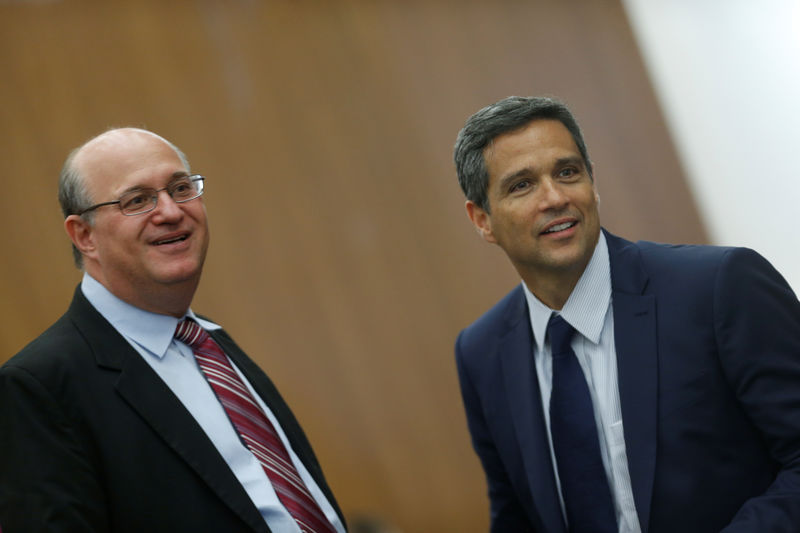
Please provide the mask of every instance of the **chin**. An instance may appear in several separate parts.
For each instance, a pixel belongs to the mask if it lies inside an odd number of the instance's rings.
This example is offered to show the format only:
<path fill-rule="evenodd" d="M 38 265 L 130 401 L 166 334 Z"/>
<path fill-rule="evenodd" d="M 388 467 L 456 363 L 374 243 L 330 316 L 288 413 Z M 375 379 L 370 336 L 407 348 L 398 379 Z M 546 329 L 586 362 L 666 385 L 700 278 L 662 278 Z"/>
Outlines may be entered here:
<path fill-rule="evenodd" d="M 565 271 L 569 271 L 580 268 L 584 268 L 592 254 L 587 254 L 582 250 L 571 253 L 555 255 L 549 258 L 551 266 L 555 269 Z"/>
<path fill-rule="evenodd" d="M 164 285 L 172 285 L 190 282 L 198 282 L 202 271 L 202 265 L 190 265 L 192 266 L 187 266 L 163 269 L 156 273 L 153 277 Z"/>

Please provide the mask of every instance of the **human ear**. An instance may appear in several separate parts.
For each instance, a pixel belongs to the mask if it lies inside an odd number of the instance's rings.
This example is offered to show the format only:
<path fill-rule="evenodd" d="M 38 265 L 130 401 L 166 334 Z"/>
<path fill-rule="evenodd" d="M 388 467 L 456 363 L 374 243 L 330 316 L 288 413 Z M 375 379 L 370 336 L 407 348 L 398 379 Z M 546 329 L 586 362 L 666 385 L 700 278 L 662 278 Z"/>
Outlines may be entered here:
<path fill-rule="evenodd" d="M 78 215 L 68 215 L 64 222 L 65 230 L 73 244 L 83 255 L 90 256 L 96 251 L 96 245 L 93 236 L 93 228 L 90 223 Z"/>
<path fill-rule="evenodd" d="M 497 242 L 493 234 L 490 215 L 487 211 L 471 201 L 467 200 L 465 206 L 468 216 L 478 232 L 487 242 L 493 243 Z"/>

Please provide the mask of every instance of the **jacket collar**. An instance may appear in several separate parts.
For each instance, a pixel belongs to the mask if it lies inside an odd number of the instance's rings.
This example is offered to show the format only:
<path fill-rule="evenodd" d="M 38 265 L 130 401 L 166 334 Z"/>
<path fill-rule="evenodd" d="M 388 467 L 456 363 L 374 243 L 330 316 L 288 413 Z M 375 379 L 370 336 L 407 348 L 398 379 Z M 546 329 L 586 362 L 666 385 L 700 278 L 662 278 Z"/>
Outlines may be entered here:
<path fill-rule="evenodd" d="M 265 533 L 269 531 L 262 517 L 204 432 L 155 372 L 135 350 L 87 300 L 78 285 L 67 315 L 85 339 L 87 348 L 91 350 L 99 367 L 119 372 L 115 387 L 118 393 L 147 423 L 159 437 L 206 482 L 212 491 L 257 532 Z"/>
<path fill-rule="evenodd" d="M 618 362 L 618 378 L 627 458 L 636 508 L 643 533 L 647 533 L 655 467 L 656 445 L 657 358 L 655 296 L 646 292 L 649 280 L 638 245 L 603 230 L 608 244 L 611 273 L 615 340 Z M 540 394 L 532 356 L 533 340 L 524 292 L 520 284 L 508 297 L 497 349 L 503 368 L 505 389 L 536 512 L 549 532 L 565 532 L 553 474 Z"/>

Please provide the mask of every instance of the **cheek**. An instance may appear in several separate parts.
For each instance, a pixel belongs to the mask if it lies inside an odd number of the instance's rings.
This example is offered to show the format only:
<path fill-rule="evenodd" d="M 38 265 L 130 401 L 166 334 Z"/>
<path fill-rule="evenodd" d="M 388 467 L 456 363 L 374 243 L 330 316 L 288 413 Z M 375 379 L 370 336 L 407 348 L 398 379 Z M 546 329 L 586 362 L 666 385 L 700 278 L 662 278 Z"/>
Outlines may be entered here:
<path fill-rule="evenodd" d="M 206 219 L 207 217 L 204 203 L 201 201 L 194 203 L 191 203 L 195 201 L 190 201 L 190 202 L 182 204 L 185 212 L 188 216 L 194 220 L 199 224 L 206 225 Z"/>
<path fill-rule="evenodd" d="M 592 188 L 582 193 L 579 200 L 577 200 L 576 205 L 581 205 L 587 217 L 594 216 L 597 211 L 599 203 L 599 196 L 595 190 Z"/>
<path fill-rule="evenodd" d="M 510 217 L 496 223 L 493 228 L 493 233 L 497 239 L 507 243 L 520 242 L 527 240 L 530 234 L 530 229 L 529 224 L 525 224 L 526 216 L 519 216 L 517 217 Z"/>
<path fill-rule="evenodd" d="M 104 232 L 98 236 L 98 245 L 101 250 L 104 249 L 111 253 L 118 253 L 124 250 L 131 250 L 137 247 L 141 242 L 140 236 L 141 234 L 141 229 L 138 225 L 127 223 L 129 221 L 115 221 L 112 228 Z"/>

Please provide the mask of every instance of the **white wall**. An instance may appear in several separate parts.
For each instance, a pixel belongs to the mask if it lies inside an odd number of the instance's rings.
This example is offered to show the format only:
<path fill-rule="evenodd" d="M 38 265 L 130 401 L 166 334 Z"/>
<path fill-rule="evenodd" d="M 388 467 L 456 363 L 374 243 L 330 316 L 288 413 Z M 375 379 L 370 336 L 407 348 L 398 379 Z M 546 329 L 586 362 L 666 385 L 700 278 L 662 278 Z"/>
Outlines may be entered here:
<path fill-rule="evenodd" d="M 717 244 L 748 246 L 755 249 L 770 260 L 787 279 L 797 294 L 800 290 L 800 78 L 800 0 L 623 0 L 672 135 L 711 238 Z"/>

